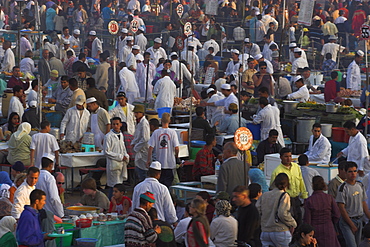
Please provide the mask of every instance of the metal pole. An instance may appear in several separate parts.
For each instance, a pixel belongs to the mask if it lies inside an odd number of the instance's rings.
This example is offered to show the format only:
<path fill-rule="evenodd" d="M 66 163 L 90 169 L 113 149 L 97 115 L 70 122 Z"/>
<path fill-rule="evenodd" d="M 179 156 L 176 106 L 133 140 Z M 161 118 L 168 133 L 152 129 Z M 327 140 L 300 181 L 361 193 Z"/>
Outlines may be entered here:
<path fill-rule="evenodd" d="M 116 70 L 117 64 L 116 49 L 113 49 L 113 80 L 114 84 L 113 95 L 114 96 L 113 101 L 116 99 L 117 89 L 116 91 L 117 85 Z M 117 42 L 117 38 L 114 34 L 113 39 L 115 41 L 114 43 L 114 47 Z"/>
<path fill-rule="evenodd" d="M 367 40 L 365 40 L 365 56 L 366 74 L 366 89 L 365 93 L 366 97 L 365 107 L 366 109 L 365 128 L 365 132 L 364 134 L 367 140 L 368 123 L 367 117 L 367 113 L 369 105 L 369 95 L 368 97 L 369 91 L 368 93 L 369 82 L 368 61 L 368 53 L 367 44 Z"/>
<path fill-rule="evenodd" d="M 42 120 L 42 84 L 41 80 L 40 75 L 37 75 L 38 85 L 38 94 L 39 104 L 38 108 L 39 114 L 39 121 L 41 124 Z"/>
<path fill-rule="evenodd" d="M 146 83 L 145 92 L 145 96 L 144 107 L 146 111 L 147 103 L 148 91 L 148 87 L 149 81 L 148 83 L 149 76 L 149 72 L 150 60 L 148 60 L 146 75 Z"/>
<path fill-rule="evenodd" d="M 193 92 L 194 84 L 193 86 L 194 72 L 194 67 L 193 69 L 190 84 L 190 89 L 191 87 L 190 94 L 190 102 L 189 116 L 190 114 L 189 121 L 189 128 L 188 145 L 190 151 L 191 142 L 191 138 L 192 124 L 192 102 Z M 193 67 L 194 55 L 194 50 L 192 53 L 192 65 Z M 187 53 L 188 55 L 188 51 L 187 49 Z"/>
<path fill-rule="evenodd" d="M 285 12 L 286 0 L 284 0 L 283 3 L 283 19 L 281 29 L 280 45 L 279 54 L 279 61 L 281 61 L 281 57 L 283 48 L 283 35 L 285 28 Z"/>

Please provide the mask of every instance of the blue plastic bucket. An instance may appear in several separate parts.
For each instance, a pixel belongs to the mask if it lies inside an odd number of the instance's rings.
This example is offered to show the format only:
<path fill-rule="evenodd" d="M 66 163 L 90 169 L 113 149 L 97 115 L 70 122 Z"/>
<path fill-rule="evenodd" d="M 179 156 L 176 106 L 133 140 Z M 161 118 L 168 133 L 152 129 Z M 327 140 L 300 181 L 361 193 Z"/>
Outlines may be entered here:
<path fill-rule="evenodd" d="M 206 143 L 207 142 L 198 140 L 194 140 L 192 141 L 191 142 L 191 147 L 204 147 L 202 146 L 206 145 Z"/>
<path fill-rule="evenodd" d="M 163 108 L 159 108 L 157 109 L 158 117 L 158 118 L 162 118 L 162 114 L 166 112 L 169 113 L 171 113 L 171 107 L 161 107 Z"/>
<path fill-rule="evenodd" d="M 247 123 L 247 126 L 246 126 L 252 133 L 254 141 L 255 140 L 260 140 L 261 138 L 261 129 L 260 131 L 261 125 L 259 124 Z"/>

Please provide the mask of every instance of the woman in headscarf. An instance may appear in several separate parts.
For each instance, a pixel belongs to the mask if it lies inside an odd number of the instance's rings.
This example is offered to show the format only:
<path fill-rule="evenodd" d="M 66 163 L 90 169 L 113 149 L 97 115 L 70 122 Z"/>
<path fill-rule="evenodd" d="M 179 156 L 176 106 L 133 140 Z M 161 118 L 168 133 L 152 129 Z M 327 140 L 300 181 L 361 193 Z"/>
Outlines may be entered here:
<path fill-rule="evenodd" d="M 210 237 L 216 247 L 226 247 L 233 246 L 237 238 L 238 224 L 237 220 L 232 216 L 230 212 L 232 208 L 231 204 L 225 200 L 221 200 L 216 203 L 215 208 L 216 214 L 216 218 L 214 218 L 210 226 Z"/>
<path fill-rule="evenodd" d="M 0 246 L 5 247 L 16 247 L 18 246 L 15 238 L 13 232 L 15 231 L 16 227 L 16 219 L 11 216 L 6 216 L 0 220 Z"/>
<path fill-rule="evenodd" d="M 25 122 L 21 124 L 20 125 L 17 131 L 11 136 L 9 141 L 8 142 L 8 151 L 9 151 L 7 159 L 9 163 L 13 165 L 16 161 L 21 161 L 25 166 L 29 166 L 30 164 L 30 146 L 32 138 L 29 134 L 31 130 L 31 126 L 29 123 Z"/>

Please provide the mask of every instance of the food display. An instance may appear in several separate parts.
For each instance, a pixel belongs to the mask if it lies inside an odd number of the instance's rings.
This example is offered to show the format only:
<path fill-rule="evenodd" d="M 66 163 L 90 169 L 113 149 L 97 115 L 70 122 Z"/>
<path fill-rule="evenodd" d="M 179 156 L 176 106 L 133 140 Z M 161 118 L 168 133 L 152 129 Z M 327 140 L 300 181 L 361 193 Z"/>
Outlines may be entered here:
<path fill-rule="evenodd" d="M 179 110 L 188 111 L 190 108 L 191 102 L 193 106 L 198 105 L 200 104 L 200 100 L 198 100 L 194 97 L 192 97 L 192 100 L 190 97 L 185 99 L 180 98 L 176 97 L 174 99 L 174 107 Z"/>
<path fill-rule="evenodd" d="M 361 92 L 361 90 L 357 90 L 353 91 L 349 89 L 347 89 L 341 88 L 339 94 L 338 92 L 338 97 L 360 97 L 361 95 L 362 90 Z"/>
<path fill-rule="evenodd" d="M 62 153 L 73 153 L 80 152 L 81 150 L 81 144 L 80 142 L 72 143 L 71 141 L 61 140 L 59 144 L 60 148 L 59 152 Z"/>

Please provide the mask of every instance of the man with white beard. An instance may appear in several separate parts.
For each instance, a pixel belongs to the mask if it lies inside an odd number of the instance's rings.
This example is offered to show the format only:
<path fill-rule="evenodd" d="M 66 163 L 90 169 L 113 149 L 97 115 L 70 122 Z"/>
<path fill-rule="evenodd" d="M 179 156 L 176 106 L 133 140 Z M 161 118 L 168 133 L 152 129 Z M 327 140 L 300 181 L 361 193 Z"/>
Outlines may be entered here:
<path fill-rule="evenodd" d="M 154 78 L 156 73 L 156 69 L 155 65 L 151 62 L 150 61 L 150 55 L 149 51 L 144 53 L 144 58 L 143 62 L 137 64 L 136 79 L 139 88 L 140 96 L 145 98 L 146 94 L 148 99 L 153 99 L 152 93 L 153 91 L 153 87 L 151 82 L 152 82 Z M 147 85 L 148 85 L 147 93 L 146 91 Z M 148 69 L 148 65 L 149 67 L 149 72 Z M 148 84 L 147 81 L 147 77 L 148 79 Z"/>

